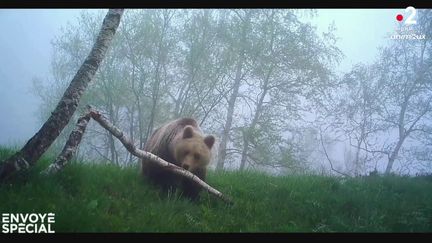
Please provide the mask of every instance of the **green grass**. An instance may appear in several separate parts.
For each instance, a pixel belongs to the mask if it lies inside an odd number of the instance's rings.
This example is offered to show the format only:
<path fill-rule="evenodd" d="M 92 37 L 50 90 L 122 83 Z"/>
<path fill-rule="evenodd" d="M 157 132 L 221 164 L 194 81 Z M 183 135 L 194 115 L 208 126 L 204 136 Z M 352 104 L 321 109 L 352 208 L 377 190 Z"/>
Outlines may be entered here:
<path fill-rule="evenodd" d="M 61 173 L 49 177 L 40 176 L 38 172 L 49 164 L 51 159 L 43 157 L 34 168 L 24 175 L 14 178 L 12 182 L 0 185 L 0 212 L 17 213 L 37 213 L 54 212 L 56 221 L 53 228 L 57 232 L 432 232 L 432 181 L 430 177 L 414 178 L 396 176 L 357 178 L 345 180 L 319 176 L 297 176 L 275 177 L 255 172 L 238 172 L 210 173 L 208 177 L 209 184 L 230 196 L 236 202 L 232 207 L 203 192 L 201 201 L 194 203 L 175 194 L 167 197 L 160 194 L 158 189 L 146 183 L 139 175 L 137 168 L 120 169 L 119 167 L 107 165 L 95 165 L 73 162 Z M 10 150 L 0 148 L 0 160 L 11 154 Z"/>

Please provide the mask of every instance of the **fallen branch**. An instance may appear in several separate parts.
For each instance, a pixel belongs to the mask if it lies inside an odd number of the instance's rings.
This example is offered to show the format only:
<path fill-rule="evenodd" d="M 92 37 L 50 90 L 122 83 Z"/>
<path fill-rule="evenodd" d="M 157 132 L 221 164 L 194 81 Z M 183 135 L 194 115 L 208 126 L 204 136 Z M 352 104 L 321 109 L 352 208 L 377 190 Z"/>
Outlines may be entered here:
<path fill-rule="evenodd" d="M 203 181 L 197 176 L 190 172 L 174 164 L 168 162 L 149 152 L 138 149 L 130 139 L 126 137 L 122 131 L 116 127 L 98 111 L 88 106 L 89 111 L 78 119 L 77 125 L 75 129 L 71 134 L 64 148 L 61 153 L 56 159 L 53 164 L 48 167 L 43 173 L 46 174 L 57 172 L 64 168 L 68 161 L 71 159 L 77 148 L 87 125 L 89 118 L 91 118 L 97 122 L 117 138 L 125 147 L 130 153 L 139 158 L 148 160 L 153 163 L 157 164 L 162 167 L 169 170 L 173 173 L 184 177 L 195 182 L 195 183 L 208 192 L 227 203 L 232 204 L 232 200 L 227 197 Z"/>

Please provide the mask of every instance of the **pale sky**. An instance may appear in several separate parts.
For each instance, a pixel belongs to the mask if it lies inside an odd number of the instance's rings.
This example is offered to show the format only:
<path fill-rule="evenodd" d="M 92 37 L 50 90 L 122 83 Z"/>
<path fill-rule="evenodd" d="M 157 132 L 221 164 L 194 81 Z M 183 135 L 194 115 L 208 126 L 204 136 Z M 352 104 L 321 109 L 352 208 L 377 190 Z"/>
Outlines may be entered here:
<path fill-rule="evenodd" d="M 39 129 L 37 120 L 35 114 L 40 103 L 38 98 L 31 93 L 33 77 L 45 78 L 49 74 L 51 54 L 52 54 L 51 41 L 54 37 L 60 33 L 61 26 L 65 26 L 68 21 L 74 22 L 81 10 L 75 9 L 0 9 L 0 118 L 0 145 L 14 145 L 21 146 Z"/>
<path fill-rule="evenodd" d="M 319 32 L 327 30 L 328 25 L 334 21 L 336 28 L 336 35 L 340 38 L 337 45 L 345 55 L 345 59 L 340 64 L 338 71 L 348 71 L 352 65 L 361 62 L 368 63 L 375 59 L 377 53 L 377 46 L 383 46 L 389 40 L 388 33 L 393 32 L 397 25 L 396 16 L 399 13 L 404 13 L 404 10 L 398 9 L 320 9 L 317 16 L 312 19 L 312 23 L 317 25 Z"/>
<path fill-rule="evenodd" d="M 35 114 L 40 101 L 30 92 L 32 88 L 32 78 L 36 76 L 43 79 L 48 75 L 50 67 L 50 60 L 52 52 L 51 40 L 60 33 L 60 28 L 68 22 L 74 22 L 82 10 L 76 9 L 0 9 L 0 145 L 21 146 L 39 129 Z M 340 72 L 347 71 L 354 64 L 358 62 L 370 63 L 376 56 L 378 46 L 384 45 L 387 40 L 386 34 L 393 31 L 396 24 L 395 16 L 399 13 L 404 13 L 402 9 L 319 9 L 316 16 L 310 21 L 317 26 L 319 32 L 325 31 L 329 25 L 334 21 L 336 28 L 336 35 L 340 38 L 337 44 L 345 55 L 340 66 L 335 69 Z"/>

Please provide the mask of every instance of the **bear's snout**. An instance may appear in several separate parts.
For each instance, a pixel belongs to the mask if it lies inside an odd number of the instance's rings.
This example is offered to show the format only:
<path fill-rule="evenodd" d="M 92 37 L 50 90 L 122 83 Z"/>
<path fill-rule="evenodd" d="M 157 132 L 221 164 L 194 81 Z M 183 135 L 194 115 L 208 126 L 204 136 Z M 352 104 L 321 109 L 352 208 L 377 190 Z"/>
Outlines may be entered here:
<path fill-rule="evenodd" d="M 189 165 L 185 164 L 182 165 L 182 166 L 185 170 L 189 170 Z"/>

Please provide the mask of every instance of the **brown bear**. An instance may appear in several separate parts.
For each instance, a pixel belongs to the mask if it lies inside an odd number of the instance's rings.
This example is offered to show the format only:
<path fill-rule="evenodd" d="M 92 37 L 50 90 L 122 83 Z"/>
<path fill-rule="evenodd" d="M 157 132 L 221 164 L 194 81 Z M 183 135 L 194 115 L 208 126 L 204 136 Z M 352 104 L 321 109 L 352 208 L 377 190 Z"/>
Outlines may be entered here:
<path fill-rule="evenodd" d="M 144 146 L 144 150 L 154 154 L 167 161 L 185 169 L 193 173 L 201 179 L 205 181 L 206 177 L 207 167 L 210 161 L 211 155 L 211 149 L 215 141 L 215 137 L 211 135 L 205 136 L 195 120 L 191 118 L 180 118 L 164 125 L 155 130 Z M 146 160 L 141 160 L 141 173 L 148 178 L 154 183 L 160 185 L 165 192 L 178 188 L 182 190 L 183 195 L 193 200 L 197 200 L 199 197 L 200 187 L 195 184 L 186 178 L 176 175 Z"/>

